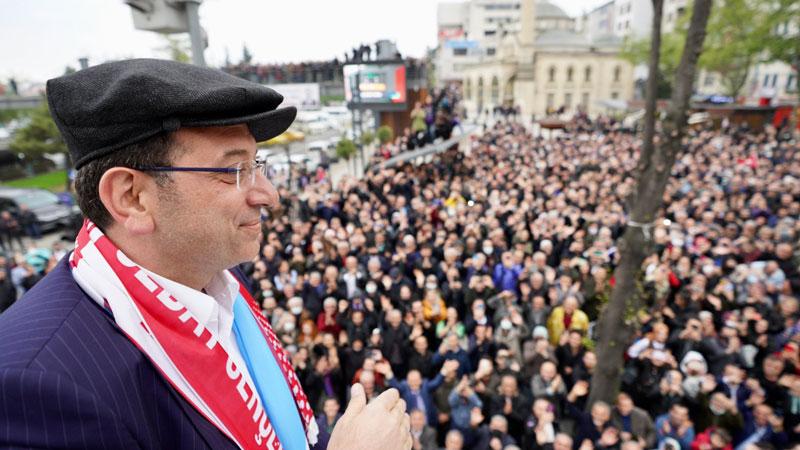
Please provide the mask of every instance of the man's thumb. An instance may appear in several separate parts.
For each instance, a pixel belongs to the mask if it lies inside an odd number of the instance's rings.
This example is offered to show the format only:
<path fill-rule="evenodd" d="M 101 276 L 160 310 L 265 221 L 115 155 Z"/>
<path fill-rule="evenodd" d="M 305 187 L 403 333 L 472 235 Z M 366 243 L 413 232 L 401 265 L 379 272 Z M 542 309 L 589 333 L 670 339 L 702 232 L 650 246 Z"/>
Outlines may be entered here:
<path fill-rule="evenodd" d="M 344 414 L 346 416 L 352 416 L 356 415 L 361 412 L 366 405 L 366 395 L 363 386 L 359 383 L 355 383 L 351 388 L 351 398 L 349 402 L 348 406 Z"/>

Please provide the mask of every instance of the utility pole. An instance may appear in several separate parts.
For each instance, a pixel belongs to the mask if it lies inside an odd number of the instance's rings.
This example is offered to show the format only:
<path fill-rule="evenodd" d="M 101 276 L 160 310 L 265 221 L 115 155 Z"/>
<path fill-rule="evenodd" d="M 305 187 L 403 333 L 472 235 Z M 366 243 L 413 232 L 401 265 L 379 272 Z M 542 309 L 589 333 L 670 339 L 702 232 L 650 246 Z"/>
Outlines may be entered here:
<path fill-rule="evenodd" d="M 192 60 L 194 65 L 205 67 L 204 53 L 205 43 L 203 37 L 203 33 L 199 19 L 199 7 L 202 0 L 185 0 L 184 3 L 187 15 L 189 32 L 192 50 Z"/>
<path fill-rule="evenodd" d="M 156 32 L 163 34 L 189 33 L 192 49 L 192 59 L 194 65 L 205 66 L 204 53 L 206 41 L 199 19 L 199 7 L 203 0 L 123 0 L 131 9 L 135 29 Z"/>

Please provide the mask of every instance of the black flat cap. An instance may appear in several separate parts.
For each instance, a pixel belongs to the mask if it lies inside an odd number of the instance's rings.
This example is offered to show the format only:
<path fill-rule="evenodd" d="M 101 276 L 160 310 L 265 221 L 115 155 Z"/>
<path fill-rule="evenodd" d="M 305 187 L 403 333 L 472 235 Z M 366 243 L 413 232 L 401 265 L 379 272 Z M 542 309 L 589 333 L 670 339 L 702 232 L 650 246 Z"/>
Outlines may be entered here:
<path fill-rule="evenodd" d="M 268 87 L 232 76 L 221 71 L 171 61 L 151 59 L 132 59 L 94 66 L 47 82 L 47 97 L 51 113 L 68 146 L 76 169 L 90 161 L 132 144 L 162 133 L 175 131 L 182 127 L 204 127 L 246 124 L 257 142 L 268 140 L 284 132 L 294 120 L 297 110 L 293 107 L 278 108 L 284 97 Z"/>

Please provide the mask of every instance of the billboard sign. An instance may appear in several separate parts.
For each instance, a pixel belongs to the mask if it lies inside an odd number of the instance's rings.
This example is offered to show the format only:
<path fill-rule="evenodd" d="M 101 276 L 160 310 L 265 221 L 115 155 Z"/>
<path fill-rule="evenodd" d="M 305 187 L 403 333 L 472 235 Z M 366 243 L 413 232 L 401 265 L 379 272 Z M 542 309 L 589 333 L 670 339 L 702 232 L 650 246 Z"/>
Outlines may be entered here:
<path fill-rule="evenodd" d="M 350 109 L 368 109 L 388 111 L 406 110 L 407 99 L 406 66 L 401 62 L 369 62 L 365 63 L 347 64 L 343 66 L 345 98 Z"/>
<path fill-rule="evenodd" d="M 317 83 L 287 83 L 285 84 L 278 84 L 269 86 L 284 97 L 284 101 L 281 103 L 281 107 L 288 106 L 293 106 L 300 110 L 316 110 L 321 108 L 320 95 L 320 85 Z"/>

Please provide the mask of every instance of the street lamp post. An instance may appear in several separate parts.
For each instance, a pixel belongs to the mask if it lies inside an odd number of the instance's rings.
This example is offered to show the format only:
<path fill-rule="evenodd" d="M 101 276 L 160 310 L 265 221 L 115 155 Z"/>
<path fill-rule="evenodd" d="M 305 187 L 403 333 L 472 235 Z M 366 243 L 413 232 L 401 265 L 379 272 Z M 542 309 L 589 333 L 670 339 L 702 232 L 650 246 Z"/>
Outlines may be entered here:
<path fill-rule="evenodd" d="M 189 32 L 191 43 L 193 64 L 198 66 L 205 67 L 204 52 L 204 48 L 205 48 L 202 29 L 200 25 L 199 16 L 199 7 L 202 0 L 185 0 L 184 3 L 187 15 Z"/>
<path fill-rule="evenodd" d="M 192 60 L 195 65 L 205 66 L 204 53 L 206 39 L 199 20 L 199 7 L 203 0 L 123 0 L 131 9 L 135 28 L 139 30 L 152 31 L 164 34 L 182 33 L 189 32 L 192 50 Z"/>

